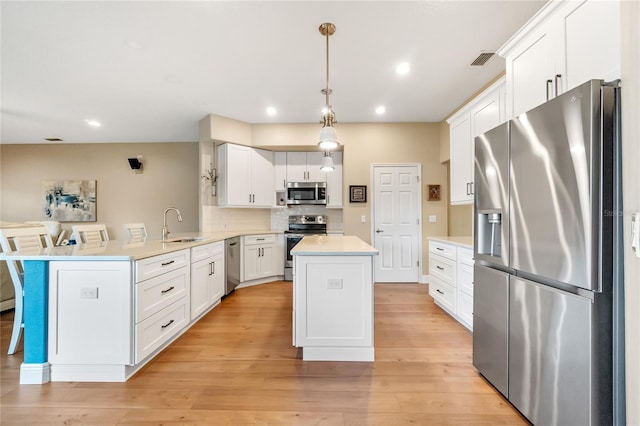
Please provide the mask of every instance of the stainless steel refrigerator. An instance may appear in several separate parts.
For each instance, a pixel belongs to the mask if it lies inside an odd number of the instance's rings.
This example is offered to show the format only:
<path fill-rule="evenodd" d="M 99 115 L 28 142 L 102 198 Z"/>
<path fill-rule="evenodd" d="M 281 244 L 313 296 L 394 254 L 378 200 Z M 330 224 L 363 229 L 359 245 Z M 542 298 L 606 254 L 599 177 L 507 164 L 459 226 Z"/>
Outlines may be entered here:
<path fill-rule="evenodd" d="M 592 80 L 475 138 L 474 308 L 473 365 L 534 425 L 585 425 L 624 424 L 624 355 L 622 255 L 622 214 L 619 123 L 620 90 L 616 83 L 606 84 L 599 80 Z"/>

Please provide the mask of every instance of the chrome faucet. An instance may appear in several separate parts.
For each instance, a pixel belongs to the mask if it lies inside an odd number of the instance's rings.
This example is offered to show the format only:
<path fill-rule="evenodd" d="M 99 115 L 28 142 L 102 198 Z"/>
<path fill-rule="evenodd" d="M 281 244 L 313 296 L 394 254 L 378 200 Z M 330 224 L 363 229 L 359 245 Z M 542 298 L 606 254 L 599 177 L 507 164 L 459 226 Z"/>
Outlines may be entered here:
<path fill-rule="evenodd" d="M 170 232 L 167 225 L 166 221 L 167 217 L 167 212 L 171 211 L 172 210 L 176 212 L 177 214 L 177 218 L 179 222 L 182 222 L 182 217 L 180 212 L 177 208 L 173 207 L 168 207 L 164 212 L 164 218 L 162 232 L 162 240 L 167 240 L 168 236 Z"/>

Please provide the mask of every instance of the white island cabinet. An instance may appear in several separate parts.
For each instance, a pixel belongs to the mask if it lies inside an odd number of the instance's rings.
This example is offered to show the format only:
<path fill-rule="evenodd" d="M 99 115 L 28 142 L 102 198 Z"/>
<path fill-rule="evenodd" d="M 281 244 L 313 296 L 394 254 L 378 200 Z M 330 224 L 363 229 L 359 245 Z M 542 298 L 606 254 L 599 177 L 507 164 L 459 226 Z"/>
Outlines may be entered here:
<path fill-rule="evenodd" d="M 291 251 L 294 260 L 293 295 L 293 345 L 302 348 L 303 361 L 374 361 L 373 257 L 378 251 L 355 236 L 337 236 L 306 236 Z"/>

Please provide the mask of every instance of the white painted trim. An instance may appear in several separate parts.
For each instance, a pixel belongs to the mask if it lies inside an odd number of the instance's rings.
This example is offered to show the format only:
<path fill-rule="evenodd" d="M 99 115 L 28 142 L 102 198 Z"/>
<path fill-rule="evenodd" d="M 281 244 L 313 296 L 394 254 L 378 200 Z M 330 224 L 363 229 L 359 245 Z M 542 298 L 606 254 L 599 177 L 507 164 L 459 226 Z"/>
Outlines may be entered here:
<path fill-rule="evenodd" d="M 373 362 L 375 357 L 374 354 L 374 347 L 310 347 L 306 346 L 302 349 L 304 361 L 342 361 Z"/>
<path fill-rule="evenodd" d="M 50 365 L 48 362 L 42 363 L 26 363 L 22 362 L 20 369 L 20 384 L 41 384 L 46 383 L 50 381 Z"/>
<path fill-rule="evenodd" d="M 424 284 L 429 284 L 430 275 L 429 277 L 428 273 L 427 275 L 421 275 L 421 277 L 419 283 Z"/>
<path fill-rule="evenodd" d="M 283 281 L 284 279 L 284 275 L 275 275 L 277 276 L 272 276 L 258 279 L 242 282 L 235 288 L 238 289 L 258 285 L 270 283 L 276 281 Z"/>

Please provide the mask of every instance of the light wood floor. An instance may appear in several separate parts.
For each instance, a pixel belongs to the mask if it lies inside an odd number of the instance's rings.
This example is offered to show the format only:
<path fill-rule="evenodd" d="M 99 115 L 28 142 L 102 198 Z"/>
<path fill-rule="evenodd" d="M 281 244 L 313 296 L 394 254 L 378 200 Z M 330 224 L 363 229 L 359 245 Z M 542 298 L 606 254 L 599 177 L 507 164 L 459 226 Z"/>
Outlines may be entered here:
<path fill-rule="evenodd" d="M 10 336 L 12 313 L 0 315 L 1 344 L 0 367 L 1 402 L 0 423 L 4 425 L 29 424 L 149 424 L 264 425 L 521 425 L 527 423 L 499 394 L 480 377 L 471 365 L 472 335 L 433 303 L 427 292 L 429 286 L 414 284 L 376 284 L 375 289 L 375 363 L 303 362 L 291 344 L 291 282 L 277 282 L 238 290 L 194 326 L 136 375 L 125 383 L 50 383 L 43 385 L 18 385 L 22 348 L 13 356 L 6 355 Z"/>

